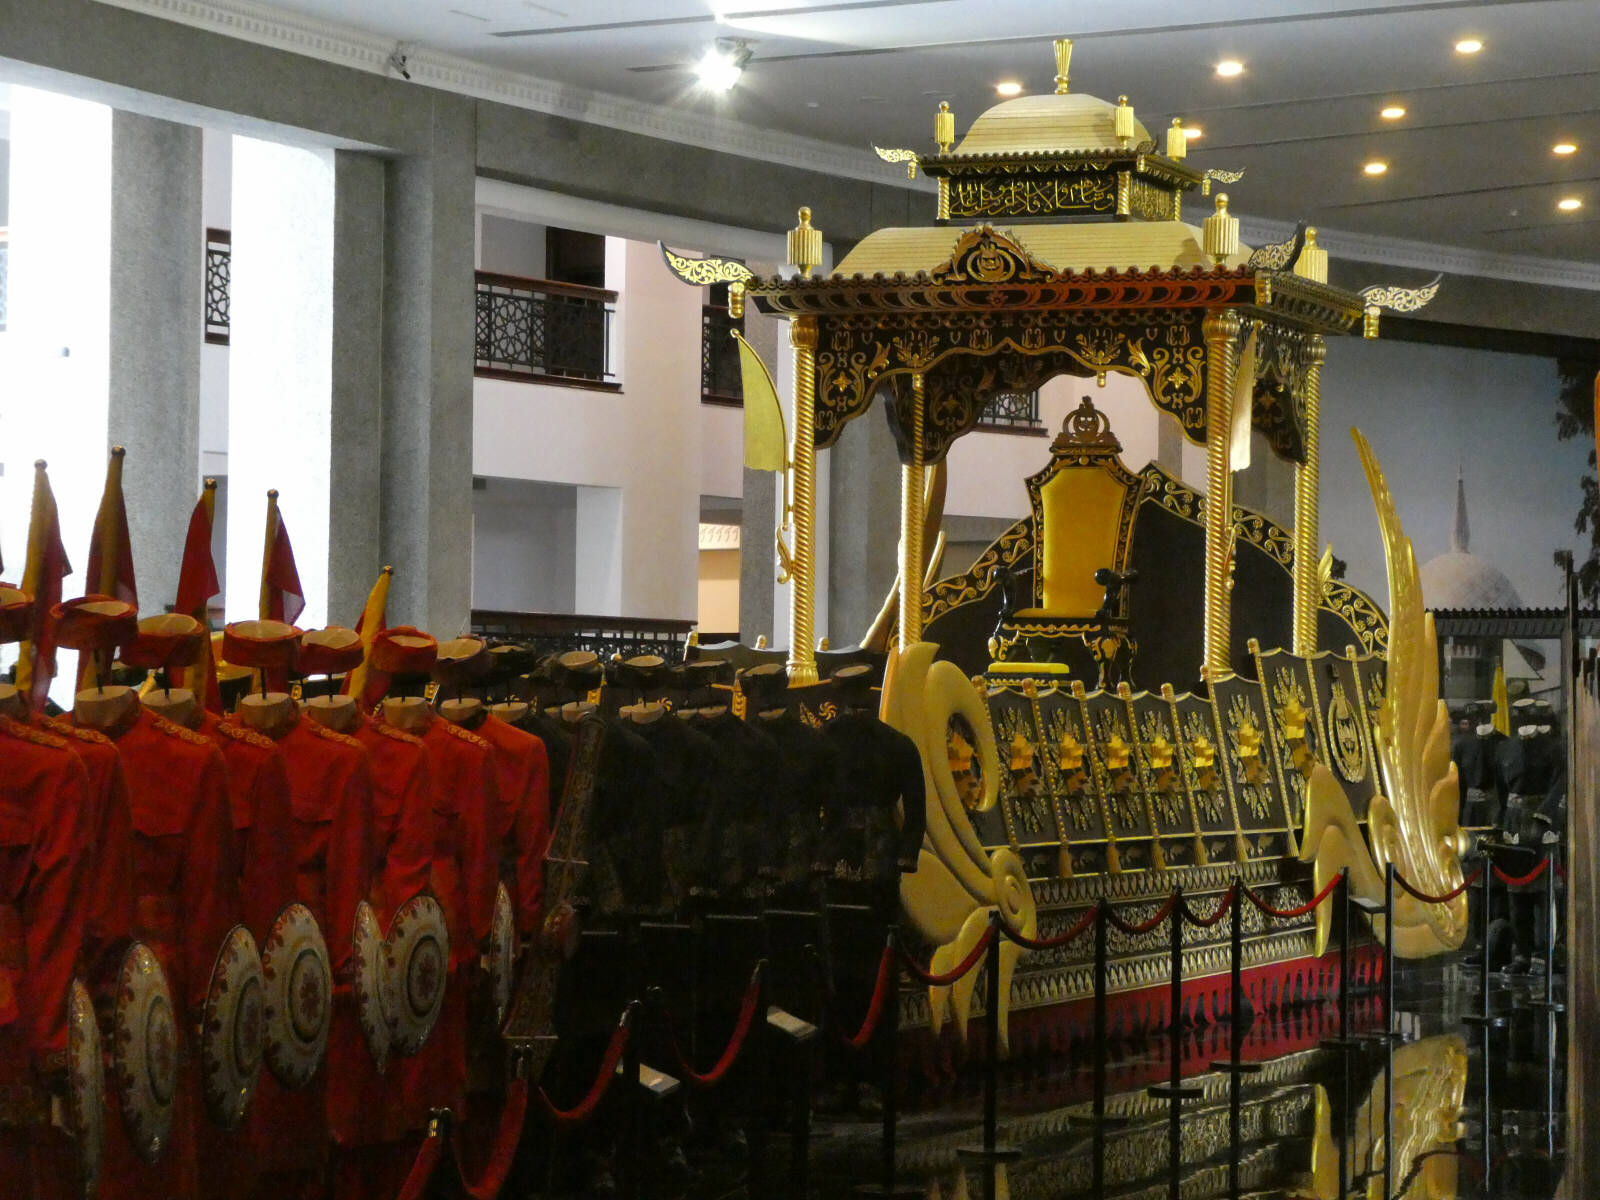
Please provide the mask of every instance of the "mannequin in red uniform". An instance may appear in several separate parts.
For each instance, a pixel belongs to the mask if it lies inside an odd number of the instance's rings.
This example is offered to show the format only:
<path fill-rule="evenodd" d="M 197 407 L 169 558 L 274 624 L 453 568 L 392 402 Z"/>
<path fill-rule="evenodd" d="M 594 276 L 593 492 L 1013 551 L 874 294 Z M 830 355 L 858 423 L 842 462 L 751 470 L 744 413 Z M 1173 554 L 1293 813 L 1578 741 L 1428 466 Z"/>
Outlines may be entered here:
<path fill-rule="evenodd" d="M 126 780 L 133 833 L 134 936 L 157 953 L 171 990 L 178 1035 L 179 1062 L 172 1139 L 160 1161 L 148 1165 L 134 1155 L 118 1120 L 109 1121 L 100 1196 L 108 1200 L 156 1195 L 183 1200 L 199 1195 L 195 1140 L 200 1120 L 198 1060 L 191 1035 L 203 1006 L 217 952 L 239 917 L 238 871 L 223 759 L 209 740 L 145 711 L 131 689 L 111 687 L 87 689 L 77 695 L 73 723 L 98 729 L 116 744 Z M 86 652 L 131 643 L 137 635 L 131 607 L 102 597 L 86 597 L 55 609 L 59 643 Z"/>
<path fill-rule="evenodd" d="M 446 911 L 450 944 L 450 974 L 440 1017 L 420 1054 L 391 1065 L 390 1075 L 398 1105 L 393 1114 L 396 1132 L 403 1131 L 413 1144 L 425 1126 L 429 1108 L 448 1107 L 461 1114 L 465 1104 L 466 994 L 491 927 L 497 875 L 496 855 L 490 836 L 489 814 L 494 802 L 492 750 L 481 738 L 437 717 L 421 695 L 385 700 L 383 722 L 419 737 L 426 749 L 432 786 L 437 838 L 431 863 L 430 889 Z M 398 686 L 425 681 L 437 653 L 433 637 L 411 627 L 396 627 L 379 635 L 373 646 L 373 667 L 390 675 Z"/>
<path fill-rule="evenodd" d="M 293 896 L 313 913 L 324 936 L 335 980 L 343 980 L 350 969 L 355 910 L 369 889 L 372 857 L 372 783 L 366 753 L 358 741 L 302 717 L 291 698 L 281 692 L 247 696 L 236 712 L 243 723 L 277 743 L 289 785 L 291 816 L 288 852 L 294 881 Z M 317 1196 L 325 1173 L 328 1143 L 327 1102 L 331 1077 L 326 1062 L 307 1088 L 289 1092 L 264 1071 L 248 1117 L 249 1147 L 259 1172 L 254 1195 L 273 1200 Z M 271 670 L 286 669 L 294 664 L 300 631 L 279 621 L 257 621 L 229 625 L 224 633 L 224 657 L 231 663 Z"/>
<path fill-rule="evenodd" d="M 0 864 L 0 1095 L 12 1097 L 16 1108 L 0 1117 L 0 1174 L 8 1193 L 29 1200 L 63 1200 L 83 1194 L 73 1143 L 50 1124 L 50 1095 L 65 1095 L 67 995 L 81 952 L 87 906 L 77 901 L 88 885 L 88 839 L 93 829 L 86 764 L 65 738 L 14 719 L 28 715 L 24 699 L 11 684 L 0 683 Z M 33 601 L 23 591 L 0 583 L 0 643 L 18 642 L 30 634 Z"/>

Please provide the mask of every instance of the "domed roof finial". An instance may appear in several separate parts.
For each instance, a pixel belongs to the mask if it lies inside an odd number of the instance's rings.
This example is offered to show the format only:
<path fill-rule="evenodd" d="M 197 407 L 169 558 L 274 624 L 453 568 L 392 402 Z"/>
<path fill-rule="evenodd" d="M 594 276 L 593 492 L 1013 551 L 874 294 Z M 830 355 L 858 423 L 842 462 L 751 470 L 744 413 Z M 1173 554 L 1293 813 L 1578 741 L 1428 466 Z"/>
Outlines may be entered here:
<path fill-rule="evenodd" d="M 1069 93 L 1069 69 L 1073 43 L 1071 39 L 1059 38 L 1054 41 L 1054 48 L 1057 70 L 1055 78 L 1055 94 L 1062 95 Z"/>
<path fill-rule="evenodd" d="M 935 130 L 934 139 L 941 153 L 948 153 L 955 140 L 955 118 L 947 101 L 941 101 L 935 120 Z"/>
<path fill-rule="evenodd" d="M 1165 152 L 1167 157 L 1176 160 L 1183 160 L 1186 156 L 1187 136 L 1181 118 L 1174 117 L 1167 133 Z"/>
<path fill-rule="evenodd" d="M 1215 212 L 1204 220 L 1202 225 L 1203 251 L 1220 267 L 1227 257 L 1238 253 L 1240 241 L 1239 220 L 1229 214 L 1227 193 L 1219 193 L 1215 199 Z"/>

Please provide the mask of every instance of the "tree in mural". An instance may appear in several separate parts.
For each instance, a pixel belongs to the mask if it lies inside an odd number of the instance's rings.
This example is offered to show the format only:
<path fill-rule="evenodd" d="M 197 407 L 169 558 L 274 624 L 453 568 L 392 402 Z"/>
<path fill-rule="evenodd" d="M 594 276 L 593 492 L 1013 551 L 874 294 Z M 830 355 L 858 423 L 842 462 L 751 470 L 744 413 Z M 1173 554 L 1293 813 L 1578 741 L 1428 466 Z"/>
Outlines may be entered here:
<path fill-rule="evenodd" d="M 1582 436 L 1594 441 L 1596 396 L 1600 381 L 1600 362 L 1584 359 L 1563 359 L 1557 363 L 1561 386 L 1555 420 L 1559 440 L 1567 440 Z M 1577 566 L 1578 586 L 1584 601 L 1593 604 L 1600 601 L 1600 479 L 1597 475 L 1597 455 L 1592 444 L 1587 458 L 1589 470 L 1581 481 L 1582 498 L 1575 520 L 1575 528 L 1580 534 L 1589 533 L 1590 543 L 1585 560 Z"/>

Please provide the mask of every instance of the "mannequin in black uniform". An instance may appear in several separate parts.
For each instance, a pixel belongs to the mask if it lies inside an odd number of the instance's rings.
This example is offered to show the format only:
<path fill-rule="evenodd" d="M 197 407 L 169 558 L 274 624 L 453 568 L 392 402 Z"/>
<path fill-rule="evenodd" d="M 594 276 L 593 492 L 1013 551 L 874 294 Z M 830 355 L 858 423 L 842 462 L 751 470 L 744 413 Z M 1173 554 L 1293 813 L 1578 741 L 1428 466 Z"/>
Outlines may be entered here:
<path fill-rule="evenodd" d="M 787 704 L 788 674 L 782 663 L 752 667 L 739 678 L 747 703 L 747 717 L 775 739 L 784 764 L 779 785 L 773 791 L 768 815 L 780 832 L 776 870 L 779 904 L 804 908 L 817 902 L 816 879 L 820 861 L 821 814 L 837 804 L 841 766 L 833 741 L 818 727 L 809 725 Z"/>
<path fill-rule="evenodd" d="M 1497 864 L 1509 875 L 1523 875 L 1533 869 L 1552 846 L 1546 846 L 1545 835 L 1553 832 L 1553 823 L 1546 805 L 1555 792 L 1558 804 L 1565 805 L 1565 749 L 1553 730 L 1553 715 L 1547 702 L 1523 697 L 1512 706 L 1513 735 L 1501 745 L 1497 754 L 1507 791 L 1507 800 L 1498 831 L 1504 847 L 1497 856 Z M 1507 886 L 1512 940 L 1512 958 L 1505 969 L 1511 973 L 1526 972 L 1541 939 L 1537 934 L 1537 919 L 1545 886 L 1542 879 L 1526 886 Z"/>

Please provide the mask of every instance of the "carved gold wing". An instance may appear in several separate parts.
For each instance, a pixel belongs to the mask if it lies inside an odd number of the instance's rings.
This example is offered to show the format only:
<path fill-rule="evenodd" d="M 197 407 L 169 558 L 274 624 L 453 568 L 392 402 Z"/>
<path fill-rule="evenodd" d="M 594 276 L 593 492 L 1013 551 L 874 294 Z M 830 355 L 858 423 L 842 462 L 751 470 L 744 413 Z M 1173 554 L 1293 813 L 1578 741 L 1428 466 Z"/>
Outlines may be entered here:
<path fill-rule="evenodd" d="M 1299 257 L 1305 242 L 1307 224 L 1303 221 L 1297 225 L 1294 235 L 1288 240 L 1259 247 L 1253 251 L 1248 260 L 1248 265 L 1252 268 L 1278 270 L 1291 270 Z"/>
<path fill-rule="evenodd" d="M 919 156 L 916 151 L 902 148 L 885 148 L 874 145 L 873 148 L 877 156 L 882 160 L 889 163 L 903 163 L 907 165 L 908 178 L 915 180 Z"/>
<path fill-rule="evenodd" d="M 742 284 L 754 278 L 754 273 L 742 264 L 734 260 L 715 257 L 695 258 L 677 254 L 658 241 L 658 246 L 669 269 L 683 282 L 696 286 L 705 286 L 721 282 Z"/>
<path fill-rule="evenodd" d="M 1202 195 L 1209 196 L 1211 192 L 1212 181 L 1228 184 L 1238 183 L 1243 178 L 1245 173 L 1244 169 L 1233 171 L 1214 168 L 1206 171 L 1202 179 Z"/>
<path fill-rule="evenodd" d="M 1432 300 L 1439 290 L 1442 280 L 1442 273 L 1425 285 L 1415 288 L 1407 288 L 1384 285 L 1375 285 L 1362 289 L 1359 293 L 1368 305 L 1386 308 L 1393 312 L 1406 313 L 1418 311 Z"/>

